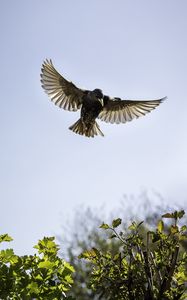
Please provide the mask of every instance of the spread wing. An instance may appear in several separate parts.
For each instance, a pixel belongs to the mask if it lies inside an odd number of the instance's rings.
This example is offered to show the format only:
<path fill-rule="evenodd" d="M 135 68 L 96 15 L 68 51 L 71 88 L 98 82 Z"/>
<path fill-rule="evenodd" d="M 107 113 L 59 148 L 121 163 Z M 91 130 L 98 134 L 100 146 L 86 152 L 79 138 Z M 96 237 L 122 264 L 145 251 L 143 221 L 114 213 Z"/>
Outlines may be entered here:
<path fill-rule="evenodd" d="M 122 100 L 119 98 L 111 98 L 107 96 L 104 96 L 104 105 L 103 109 L 98 116 L 98 118 L 105 122 L 116 123 L 118 124 L 133 120 L 134 118 L 138 118 L 141 116 L 145 115 L 150 112 L 158 106 L 166 97 L 161 99 L 144 101 Z"/>
<path fill-rule="evenodd" d="M 45 60 L 42 66 L 41 73 L 41 80 L 42 86 L 45 91 L 49 96 L 52 102 L 56 105 L 66 110 L 72 111 L 76 111 L 81 107 L 82 101 L 82 97 L 87 92 L 83 90 L 78 88 L 71 82 L 67 80 L 57 72 L 53 65 L 52 60 Z"/>

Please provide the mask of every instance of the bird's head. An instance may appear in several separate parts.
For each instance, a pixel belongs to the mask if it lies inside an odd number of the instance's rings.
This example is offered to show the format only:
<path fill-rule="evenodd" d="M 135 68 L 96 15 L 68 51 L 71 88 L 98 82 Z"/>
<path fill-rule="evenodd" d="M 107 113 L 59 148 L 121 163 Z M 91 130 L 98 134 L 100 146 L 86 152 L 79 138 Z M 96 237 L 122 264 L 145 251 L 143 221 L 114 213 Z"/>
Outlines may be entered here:
<path fill-rule="evenodd" d="M 104 95 L 103 94 L 102 90 L 100 89 L 94 89 L 93 92 L 97 98 L 102 99 Z"/>

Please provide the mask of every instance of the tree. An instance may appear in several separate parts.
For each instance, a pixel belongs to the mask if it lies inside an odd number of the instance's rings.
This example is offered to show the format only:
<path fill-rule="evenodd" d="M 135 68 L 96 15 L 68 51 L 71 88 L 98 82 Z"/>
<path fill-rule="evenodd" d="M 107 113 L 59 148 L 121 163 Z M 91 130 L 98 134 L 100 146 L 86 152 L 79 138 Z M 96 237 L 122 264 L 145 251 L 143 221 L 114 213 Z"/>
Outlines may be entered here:
<path fill-rule="evenodd" d="M 102 207 L 95 209 L 81 207 L 76 210 L 74 222 L 68 223 L 66 227 L 63 228 L 63 236 L 58 236 L 59 243 L 63 243 L 64 249 L 63 254 L 65 254 L 68 261 L 74 266 L 75 270 L 73 275 L 74 281 L 70 294 L 77 300 L 87 299 L 94 300 L 99 299 L 96 291 L 92 289 L 90 284 L 92 268 L 92 262 L 87 260 L 82 260 L 78 259 L 78 255 L 88 249 L 93 248 L 99 249 L 104 252 L 109 252 L 113 255 L 118 251 L 121 245 L 119 240 L 115 238 L 113 239 L 108 239 L 107 231 L 99 230 L 97 229 L 104 219 L 105 220 L 110 223 L 115 218 L 119 216 L 126 221 L 121 225 L 123 230 L 125 233 L 132 220 L 136 220 L 136 223 L 140 223 L 141 218 L 145 220 L 143 224 L 139 227 L 139 232 L 143 238 L 144 244 L 146 241 L 146 233 L 157 225 L 159 219 L 161 214 L 169 209 L 167 202 L 158 194 L 153 194 L 151 198 L 145 191 L 138 197 L 131 196 L 130 198 L 126 196 L 120 206 L 116 206 L 116 209 L 109 213 L 109 216 L 106 215 L 106 209 Z M 187 251 L 187 244 L 185 241 L 181 241 L 186 249 Z M 103 296 L 102 300 L 107 299 Z"/>
<path fill-rule="evenodd" d="M 117 230 L 122 221 L 120 218 L 113 220 L 111 225 L 104 223 L 99 227 L 109 232 L 109 239 L 116 239 L 121 243 L 118 251 L 114 254 L 109 251 L 104 251 L 94 248 L 85 251 L 78 257 L 87 260 L 93 264 L 91 279 L 91 286 L 96 292 L 100 299 L 104 299 L 111 300 L 115 299 L 138 300 L 169 300 L 186 299 L 187 295 L 186 285 L 187 283 L 187 272 L 186 268 L 187 260 L 187 253 L 182 250 L 181 241 L 187 238 L 186 232 L 187 228 L 186 225 L 179 226 L 178 221 L 184 216 L 184 211 L 164 214 L 159 222 L 157 228 L 153 231 L 147 231 L 146 243 L 144 243 L 144 237 L 139 233 L 143 222 L 138 223 L 134 222 L 130 225 L 127 232 Z M 164 218 L 171 219 L 173 223 L 165 227 Z"/>
<path fill-rule="evenodd" d="M 50 299 L 57 300 L 61 299 L 74 300 L 102 299 L 109 300 L 115 299 L 120 300 L 130 300 L 134 299 L 141 300 L 181 300 L 186 299 L 187 295 L 187 254 L 182 245 L 183 241 L 187 239 L 187 226 L 180 224 L 180 220 L 184 215 L 184 210 L 164 214 L 155 229 L 149 229 L 145 227 L 143 222 L 135 222 L 134 220 L 128 228 L 123 224 L 121 218 L 114 219 L 110 225 L 106 223 L 102 223 L 100 227 L 103 233 L 102 237 L 93 234 L 88 227 L 90 235 L 89 239 L 90 243 L 86 244 L 79 243 L 80 248 L 86 248 L 78 257 L 80 263 L 84 262 L 84 268 L 77 268 L 76 284 L 74 287 L 72 277 L 74 269 L 71 265 L 58 256 L 59 247 L 55 242 L 53 237 L 45 237 L 33 248 L 37 249 L 38 254 L 33 255 L 17 256 L 12 249 L 0 250 L 0 299 L 7 300 L 13 300 Z M 8 234 L 0 235 L 0 243 L 5 242 L 10 242 L 12 239 Z M 98 248 L 93 247 L 97 243 Z M 171 220 L 170 224 L 167 220 Z M 88 274 L 88 278 L 84 277 Z"/>
<path fill-rule="evenodd" d="M 75 298 L 77 300 L 94 300 L 98 298 L 95 292 L 90 285 L 92 262 L 81 260 L 78 257 L 79 254 L 84 251 L 91 247 L 97 247 L 105 251 L 109 250 L 111 253 L 115 253 L 119 247 L 120 243 L 116 240 L 107 240 L 107 233 L 103 231 L 98 231 L 97 229 L 101 223 L 104 218 L 104 212 L 102 215 L 101 212 L 105 210 L 103 209 L 96 210 L 98 209 L 84 208 L 76 209 L 74 222 L 67 224 L 66 228 L 63 228 L 64 234 L 66 238 L 62 238 L 62 236 L 58 236 L 59 243 L 64 245 L 65 249 L 64 253 L 66 258 L 70 263 L 74 267 L 75 271 L 73 275 L 74 282 L 73 283 L 72 288 L 68 294 Z"/>
<path fill-rule="evenodd" d="M 13 299 L 18 300 L 27 300 L 36 299 L 40 300 L 51 299 L 55 300 L 64 299 L 73 299 L 66 297 L 66 293 L 71 287 L 73 282 L 72 277 L 74 270 L 72 266 L 57 255 L 59 248 L 55 242 L 53 237 L 45 237 L 41 240 L 38 243 L 34 248 L 38 250 L 38 254 L 33 255 L 17 256 L 12 249 L 0 250 L 0 299 L 7 300 Z M 5 242 L 9 242 L 13 239 L 7 234 L 0 235 L 0 243 Z"/>

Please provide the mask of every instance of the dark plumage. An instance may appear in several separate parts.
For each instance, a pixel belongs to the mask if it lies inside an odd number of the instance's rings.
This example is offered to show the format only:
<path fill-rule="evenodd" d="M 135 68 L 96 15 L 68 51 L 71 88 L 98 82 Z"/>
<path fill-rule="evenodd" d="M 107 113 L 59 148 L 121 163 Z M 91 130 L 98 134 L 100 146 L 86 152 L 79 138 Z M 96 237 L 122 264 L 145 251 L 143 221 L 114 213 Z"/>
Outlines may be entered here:
<path fill-rule="evenodd" d="M 166 97 L 161 99 L 144 101 L 128 100 L 122 100 L 118 97 L 113 98 L 103 95 L 102 90 L 98 89 L 91 91 L 78 88 L 72 82 L 68 81 L 61 75 L 55 69 L 51 60 L 45 60 L 42 66 L 41 77 L 42 87 L 49 96 L 51 100 L 56 105 L 66 110 L 73 111 L 81 110 L 81 117 L 76 123 L 69 127 L 69 129 L 78 134 L 87 136 L 88 137 L 93 137 L 96 135 L 104 136 L 95 120 L 97 118 L 103 121 L 117 124 L 126 122 L 144 115 L 156 108 Z"/>

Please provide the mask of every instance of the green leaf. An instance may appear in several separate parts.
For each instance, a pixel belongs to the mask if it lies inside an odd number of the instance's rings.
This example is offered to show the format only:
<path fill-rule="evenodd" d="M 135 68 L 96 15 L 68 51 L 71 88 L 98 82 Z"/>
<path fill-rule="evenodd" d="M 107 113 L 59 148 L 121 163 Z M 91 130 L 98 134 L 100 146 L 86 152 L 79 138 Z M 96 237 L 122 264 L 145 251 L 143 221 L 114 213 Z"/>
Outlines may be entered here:
<path fill-rule="evenodd" d="M 113 261 L 116 261 L 120 259 L 121 261 L 121 253 L 117 253 L 113 258 Z"/>
<path fill-rule="evenodd" d="M 140 262 L 142 261 L 142 257 L 141 257 L 140 253 L 136 253 L 136 257 L 137 261 L 141 261 Z"/>
<path fill-rule="evenodd" d="M 169 218 L 178 219 L 179 218 L 180 219 L 184 216 L 185 212 L 186 211 L 182 210 L 180 211 L 176 211 L 173 213 L 167 213 L 161 216 L 164 218 Z"/>
<path fill-rule="evenodd" d="M 108 224 L 104 223 L 100 225 L 99 228 L 105 229 L 109 229 L 110 227 Z"/>
<path fill-rule="evenodd" d="M 137 226 L 138 227 L 140 227 L 144 222 L 145 221 L 141 221 Z"/>
<path fill-rule="evenodd" d="M 101 256 L 100 252 L 97 248 L 94 247 L 93 246 L 92 251 L 94 251 L 97 257 L 100 257 Z"/>
<path fill-rule="evenodd" d="M 66 279 L 67 283 L 72 284 L 73 282 L 72 276 L 69 274 L 65 276 L 65 281 Z"/>
<path fill-rule="evenodd" d="M 12 237 L 11 237 L 7 234 L 2 234 L 4 235 L 0 235 L 0 243 L 3 242 L 9 242 L 13 240 Z"/>
<path fill-rule="evenodd" d="M 71 273 L 75 272 L 75 270 L 73 266 L 71 265 L 69 265 L 71 264 L 65 261 L 64 262 L 64 268 L 69 269 L 67 270 Z"/>
<path fill-rule="evenodd" d="M 44 237 L 43 239 L 38 241 L 38 244 L 33 247 L 36 249 L 37 249 L 39 254 L 41 253 L 46 254 L 48 254 L 52 255 L 50 254 L 56 255 L 59 249 L 59 246 L 54 242 L 55 238 L 56 237 Z"/>
<path fill-rule="evenodd" d="M 187 230 L 187 226 L 185 225 L 183 225 L 180 230 L 181 231 L 186 231 Z"/>
<path fill-rule="evenodd" d="M 112 239 L 117 237 L 115 236 L 117 235 L 113 234 L 108 238 Z"/>
<path fill-rule="evenodd" d="M 185 234 L 180 234 L 180 239 L 179 237 L 180 241 L 186 241 L 187 237 L 187 235 Z"/>
<path fill-rule="evenodd" d="M 162 214 L 162 218 L 175 218 L 173 213 L 167 213 L 163 215 Z"/>
<path fill-rule="evenodd" d="M 82 258 L 86 259 L 95 258 L 98 256 L 98 252 L 100 255 L 100 252 L 95 248 L 90 249 L 92 250 L 87 250 L 81 253 L 78 257 L 78 258 Z"/>
<path fill-rule="evenodd" d="M 161 236 L 160 238 L 160 234 L 156 233 L 153 233 L 152 242 L 154 243 L 160 240 Z"/>
<path fill-rule="evenodd" d="M 170 229 L 171 233 L 174 234 L 179 232 L 178 226 L 172 225 Z"/>
<path fill-rule="evenodd" d="M 29 292 L 32 293 L 38 294 L 39 293 L 38 284 L 35 282 L 31 282 L 28 286 L 27 288 L 31 291 Z"/>
<path fill-rule="evenodd" d="M 37 274 L 39 275 L 35 276 L 35 279 L 39 281 L 43 281 L 43 276 L 42 278 L 41 274 Z"/>
<path fill-rule="evenodd" d="M 6 250 L 1 250 L 0 253 L 0 261 L 2 261 L 6 263 L 8 263 L 8 262 L 13 264 L 18 262 L 18 256 L 15 255 L 13 249 L 4 249 Z"/>
<path fill-rule="evenodd" d="M 135 222 L 131 222 L 133 223 L 127 228 L 130 230 L 136 230 L 137 228 L 137 224 Z"/>
<path fill-rule="evenodd" d="M 164 229 L 164 223 L 161 219 L 158 223 L 157 228 L 159 232 L 162 232 Z"/>
<path fill-rule="evenodd" d="M 113 229 L 114 228 L 115 228 L 119 226 L 121 224 L 122 220 L 121 218 L 116 218 L 118 219 L 114 219 L 112 222 Z"/>
<path fill-rule="evenodd" d="M 177 212 L 177 215 L 180 220 L 185 214 L 185 211 L 184 210 L 180 210 L 182 211 Z"/>
<path fill-rule="evenodd" d="M 53 268 L 55 263 L 53 262 L 47 261 L 43 261 L 39 263 L 38 266 L 40 268 L 52 269 Z"/>

